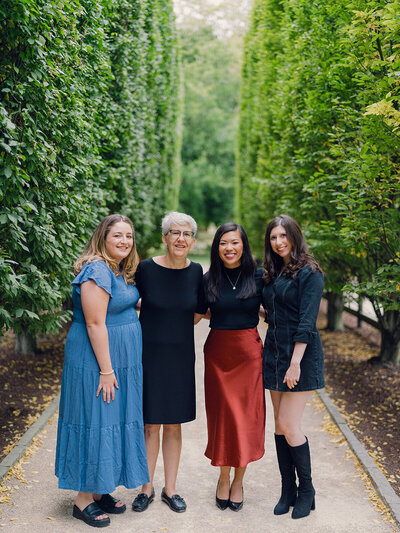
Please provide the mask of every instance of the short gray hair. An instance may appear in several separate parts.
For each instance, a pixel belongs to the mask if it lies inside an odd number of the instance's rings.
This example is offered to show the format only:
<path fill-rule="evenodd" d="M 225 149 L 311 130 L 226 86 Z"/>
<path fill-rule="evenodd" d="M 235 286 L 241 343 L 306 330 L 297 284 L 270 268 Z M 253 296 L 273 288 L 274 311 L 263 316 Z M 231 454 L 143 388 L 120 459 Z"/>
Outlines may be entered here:
<path fill-rule="evenodd" d="M 196 234 L 197 230 L 197 224 L 193 217 L 184 213 L 173 211 L 171 211 L 166 214 L 162 220 L 161 226 L 163 235 L 167 234 L 172 224 L 176 224 L 181 226 L 189 224 L 193 232 Z"/>

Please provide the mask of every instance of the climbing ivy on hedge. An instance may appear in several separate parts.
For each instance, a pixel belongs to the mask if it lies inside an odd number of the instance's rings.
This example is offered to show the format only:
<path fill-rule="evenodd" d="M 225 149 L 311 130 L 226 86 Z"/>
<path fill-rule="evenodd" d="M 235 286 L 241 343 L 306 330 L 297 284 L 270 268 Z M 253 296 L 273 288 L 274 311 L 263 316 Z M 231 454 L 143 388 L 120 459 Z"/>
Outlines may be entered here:
<path fill-rule="evenodd" d="M 179 167 L 181 142 L 180 125 L 180 85 L 178 49 L 171 2 L 156 1 L 136 2 L 129 0 L 114 1 L 115 7 L 110 22 L 110 40 L 109 45 L 113 78 L 109 93 L 115 124 L 115 131 L 119 142 L 106 152 L 109 173 L 107 186 L 116 194 L 110 205 L 111 211 L 124 213 L 131 217 L 135 224 L 139 249 L 143 253 L 152 245 L 160 245 L 160 219 L 167 209 L 177 207 L 179 187 Z"/>
<path fill-rule="evenodd" d="M 12 327 L 17 333 L 55 330 L 65 316 L 60 304 L 70 291 L 72 263 L 100 218 L 111 211 L 120 211 L 132 217 L 136 227 L 138 244 L 142 253 L 159 239 L 158 225 L 163 212 L 177 203 L 179 137 L 177 133 L 179 122 L 178 88 L 180 84 L 177 45 L 171 1 L 161 0 L 3 0 L 0 8 L 0 326 Z"/>
<path fill-rule="evenodd" d="M 397 235 L 400 221 L 399 97 L 400 45 L 399 1 L 355 1 L 345 4 L 338 0 L 308 2 L 304 0 L 256 0 L 251 27 L 247 36 L 242 81 L 237 174 L 237 210 L 253 241 L 253 246 L 261 252 L 265 222 L 282 211 L 291 214 L 302 223 L 314 251 L 326 271 L 328 291 L 338 292 L 345 288 L 368 297 L 375 307 L 382 332 L 381 359 L 399 360 L 400 324 L 400 242 Z"/>

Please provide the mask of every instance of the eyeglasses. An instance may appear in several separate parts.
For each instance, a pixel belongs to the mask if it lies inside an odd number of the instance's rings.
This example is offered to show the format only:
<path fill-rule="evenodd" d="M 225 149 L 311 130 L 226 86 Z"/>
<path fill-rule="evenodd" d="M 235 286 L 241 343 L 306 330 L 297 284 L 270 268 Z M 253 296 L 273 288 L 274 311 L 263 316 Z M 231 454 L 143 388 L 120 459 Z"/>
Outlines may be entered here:
<path fill-rule="evenodd" d="M 169 234 L 175 239 L 179 238 L 182 234 L 183 236 L 183 238 L 187 241 L 191 241 L 194 237 L 194 232 L 188 231 L 182 231 L 174 229 L 170 229 L 167 233 Z"/>

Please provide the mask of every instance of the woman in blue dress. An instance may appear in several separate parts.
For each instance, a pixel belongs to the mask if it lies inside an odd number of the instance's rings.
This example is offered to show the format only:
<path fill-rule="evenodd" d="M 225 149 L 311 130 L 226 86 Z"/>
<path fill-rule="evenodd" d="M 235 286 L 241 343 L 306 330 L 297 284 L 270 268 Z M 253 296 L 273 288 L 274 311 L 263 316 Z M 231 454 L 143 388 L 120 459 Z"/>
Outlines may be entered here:
<path fill-rule="evenodd" d="M 144 435 L 142 408 L 142 341 L 141 328 L 135 309 L 139 296 L 134 280 L 138 259 L 135 245 L 133 225 L 127 217 L 116 214 L 105 218 L 95 230 L 84 252 L 74 265 L 75 278 L 72 283 L 73 287 L 74 319 L 66 340 L 59 417 L 55 472 L 59 480 L 59 488 L 79 491 L 73 509 L 73 516 L 94 527 L 104 527 L 110 524 L 109 513 L 123 513 L 127 507 L 109 494 L 119 485 L 134 488 L 149 481 Z"/>

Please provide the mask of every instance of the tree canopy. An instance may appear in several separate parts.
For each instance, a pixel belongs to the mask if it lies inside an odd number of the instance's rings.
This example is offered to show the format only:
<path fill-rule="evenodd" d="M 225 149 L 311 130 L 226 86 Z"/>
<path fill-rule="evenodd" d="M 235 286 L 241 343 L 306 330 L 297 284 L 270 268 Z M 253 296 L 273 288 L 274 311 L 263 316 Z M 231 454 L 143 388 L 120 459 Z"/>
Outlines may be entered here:
<path fill-rule="evenodd" d="M 235 161 L 235 138 L 237 123 L 240 73 L 238 67 L 237 48 L 229 46 L 227 42 L 215 36 L 211 28 L 206 26 L 194 30 L 181 30 L 180 35 L 182 46 L 182 59 L 184 83 L 184 109 L 182 155 L 182 182 L 180 190 L 180 208 L 184 211 L 190 213 L 203 228 L 212 222 L 218 225 L 232 218 L 233 212 Z"/>

